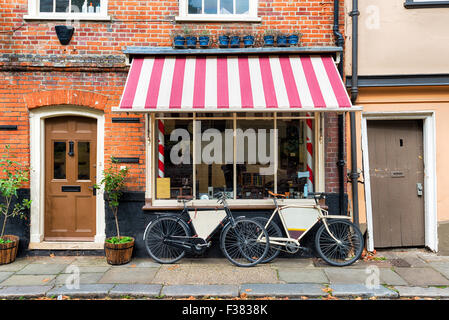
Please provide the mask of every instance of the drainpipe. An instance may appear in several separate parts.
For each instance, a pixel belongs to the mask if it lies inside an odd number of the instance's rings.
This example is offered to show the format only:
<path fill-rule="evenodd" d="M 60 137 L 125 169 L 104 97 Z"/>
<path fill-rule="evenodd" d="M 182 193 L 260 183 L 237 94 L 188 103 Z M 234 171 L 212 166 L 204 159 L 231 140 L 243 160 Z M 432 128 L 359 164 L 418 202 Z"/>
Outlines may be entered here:
<path fill-rule="evenodd" d="M 357 156 L 356 135 L 355 112 L 350 112 L 351 145 L 351 170 L 350 177 L 352 184 L 353 212 L 353 217 L 355 225 L 359 225 L 359 216 L 358 193 L 358 181 L 359 175 L 357 169 Z M 358 0 L 352 0 L 352 10 L 349 14 L 352 19 L 352 66 L 351 89 L 351 100 L 353 104 L 355 104 L 358 96 L 358 17 L 360 13 L 358 9 Z"/>
<path fill-rule="evenodd" d="M 345 189 L 344 178 L 344 168 L 345 164 L 344 155 L 344 115 L 338 115 L 338 159 L 337 163 L 339 184 L 339 207 L 340 215 L 345 215 L 344 200 Z M 340 7 L 339 0 L 334 0 L 334 12 L 333 31 L 335 38 L 336 44 L 339 48 L 344 46 L 344 38 L 342 34 L 339 29 L 339 9 Z M 341 57 L 340 62 L 337 67 L 341 77 L 343 78 L 343 57 Z"/>

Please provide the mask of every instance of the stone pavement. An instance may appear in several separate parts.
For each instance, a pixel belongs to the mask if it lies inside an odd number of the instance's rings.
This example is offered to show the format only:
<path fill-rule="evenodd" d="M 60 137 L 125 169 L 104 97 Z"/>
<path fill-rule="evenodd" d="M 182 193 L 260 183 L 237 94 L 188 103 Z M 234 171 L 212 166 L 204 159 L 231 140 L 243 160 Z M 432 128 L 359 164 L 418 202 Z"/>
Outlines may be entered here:
<path fill-rule="evenodd" d="M 422 298 L 449 299 L 449 256 L 439 256 L 424 249 L 379 251 L 372 260 L 362 260 L 348 267 L 332 267 L 317 259 L 309 258 L 279 258 L 270 263 L 250 268 L 237 268 L 225 259 L 209 258 L 198 258 L 184 259 L 173 265 L 161 265 L 148 258 L 134 258 L 128 265 L 116 266 L 108 265 L 104 257 L 92 256 L 54 256 L 18 258 L 14 263 L 0 266 L 0 298 L 7 299 L 68 296 L 74 298 L 118 298 L 129 297 L 157 299 L 164 299 L 194 297 L 212 297 L 229 298 L 236 297 L 255 298 L 259 297 L 290 298 L 321 298 L 337 297 L 350 299 L 376 297 L 377 299 Z"/>

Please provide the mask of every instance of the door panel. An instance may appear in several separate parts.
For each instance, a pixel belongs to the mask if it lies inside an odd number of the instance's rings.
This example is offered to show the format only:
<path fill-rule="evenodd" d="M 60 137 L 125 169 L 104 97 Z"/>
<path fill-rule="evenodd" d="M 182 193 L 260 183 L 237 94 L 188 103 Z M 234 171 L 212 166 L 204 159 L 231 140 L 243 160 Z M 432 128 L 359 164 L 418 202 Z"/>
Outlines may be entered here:
<path fill-rule="evenodd" d="M 395 120 L 379 121 L 368 121 L 368 140 L 373 218 L 374 242 L 375 247 L 394 247 L 423 246 L 425 242 L 424 235 L 424 194 L 418 195 L 417 184 L 424 186 L 423 141 L 422 120 Z"/>
<path fill-rule="evenodd" d="M 55 241 L 61 240 L 92 241 L 95 234 L 96 218 L 96 201 L 91 187 L 95 184 L 96 150 L 96 141 L 97 125 L 95 119 L 80 117 L 59 117 L 46 119 L 45 124 L 45 226 L 44 236 L 46 240 Z"/>

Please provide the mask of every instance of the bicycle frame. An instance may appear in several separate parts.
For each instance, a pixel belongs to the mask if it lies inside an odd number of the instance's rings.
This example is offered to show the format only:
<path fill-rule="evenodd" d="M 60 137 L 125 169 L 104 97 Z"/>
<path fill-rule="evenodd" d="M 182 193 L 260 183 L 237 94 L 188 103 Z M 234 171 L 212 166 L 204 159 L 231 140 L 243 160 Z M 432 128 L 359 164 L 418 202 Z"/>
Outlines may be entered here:
<path fill-rule="evenodd" d="M 313 205 L 289 205 L 279 206 L 275 197 L 273 199 L 276 207 L 265 226 L 266 230 L 277 214 L 280 219 L 284 232 L 288 237 L 270 237 L 269 241 L 271 245 L 278 245 L 285 246 L 289 243 L 293 243 L 298 246 L 300 246 L 300 240 L 318 223 L 322 221 L 324 224 L 328 232 L 335 241 L 340 242 L 329 230 L 327 222 L 328 219 L 345 219 L 349 220 L 350 216 L 333 215 L 329 215 L 327 210 L 323 209 L 318 202 Z M 264 241 L 263 239 L 259 239 L 259 241 Z"/>

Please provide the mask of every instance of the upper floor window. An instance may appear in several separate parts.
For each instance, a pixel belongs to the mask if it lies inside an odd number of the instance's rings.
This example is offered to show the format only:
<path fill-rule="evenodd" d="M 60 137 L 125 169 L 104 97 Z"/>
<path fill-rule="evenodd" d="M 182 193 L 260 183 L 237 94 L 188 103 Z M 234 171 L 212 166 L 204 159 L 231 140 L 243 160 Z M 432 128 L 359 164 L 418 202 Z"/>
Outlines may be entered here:
<path fill-rule="evenodd" d="M 23 18 L 28 19 L 35 19 L 58 20 L 63 19 L 86 20 L 99 20 L 110 19 L 107 15 L 107 4 L 108 0 L 28 0 L 28 14 Z"/>
<path fill-rule="evenodd" d="M 449 7 L 449 0 L 405 0 L 404 6 L 407 8 L 432 8 L 445 7 Z"/>
<path fill-rule="evenodd" d="M 258 0 L 179 0 L 179 16 L 175 18 L 178 20 L 191 21 L 260 21 L 257 15 Z"/>

